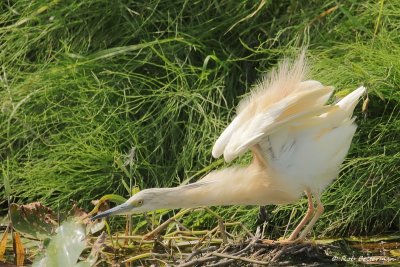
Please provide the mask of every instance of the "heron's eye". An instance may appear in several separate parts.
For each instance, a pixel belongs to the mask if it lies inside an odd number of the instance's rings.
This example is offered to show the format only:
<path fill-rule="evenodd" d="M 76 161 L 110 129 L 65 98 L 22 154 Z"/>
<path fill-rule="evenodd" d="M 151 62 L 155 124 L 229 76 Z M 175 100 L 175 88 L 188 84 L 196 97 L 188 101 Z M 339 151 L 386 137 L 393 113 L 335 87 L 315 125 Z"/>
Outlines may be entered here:
<path fill-rule="evenodd" d="M 140 200 L 136 203 L 140 206 L 143 204 L 143 200 Z"/>

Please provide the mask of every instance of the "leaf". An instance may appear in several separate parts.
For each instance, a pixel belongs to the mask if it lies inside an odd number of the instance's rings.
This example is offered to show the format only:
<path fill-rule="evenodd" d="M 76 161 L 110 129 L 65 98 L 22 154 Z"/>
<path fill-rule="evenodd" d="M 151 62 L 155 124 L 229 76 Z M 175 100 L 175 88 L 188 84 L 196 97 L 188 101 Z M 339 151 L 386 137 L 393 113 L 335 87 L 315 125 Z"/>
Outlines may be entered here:
<path fill-rule="evenodd" d="M 93 234 L 100 231 L 104 228 L 105 224 L 104 225 L 104 220 L 100 220 L 92 221 L 90 219 L 90 214 L 89 214 L 82 209 L 78 207 L 76 203 L 74 203 L 71 209 L 68 213 L 68 217 L 73 217 L 76 222 L 79 222 L 85 225 L 86 225 L 86 234 L 92 233 Z"/>
<path fill-rule="evenodd" d="M 104 231 L 96 240 L 92 247 L 92 249 L 88 257 L 84 263 L 88 264 L 88 266 L 94 266 L 98 258 L 98 256 L 100 252 L 104 245 L 106 238 L 106 234 Z M 84 262 L 82 262 L 78 264 L 78 266 L 82 266 L 79 264 L 81 264 Z"/>
<path fill-rule="evenodd" d="M 390 254 L 393 256 L 398 257 L 400 257 L 400 249 L 393 249 L 395 250 L 390 250 Z"/>
<path fill-rule="evenodd" d="M 38 257 L 34 262 L 32 266 L 35 267 L 51 267 L 55 266 L 60 267 L 68 267 L 75 266 L 86 244 L 85 239 L 85 230 L 82 224 L 72 221 L 65 221 L 57 230 L 57 234 L 52 237 L 47 248 L 46 249 L 42 258 Z M 79 265 L 82 266 L 88 266 L 86 265 Z"/>
<path fill-rule="evenodd" d="M 94 222 L 91 222 L 86 226 L 91 228 L 89 229 L 90 233 L 94 234 L 100 231 L 105 227 L 105 222 L 107 221 L 103 220 L 98 220 Z"/>
<path fill-rule="evenodd" d="M 181 42 L 185 43 L 185 40 L 181 38 L 177 37 L 178 38 L 170 38 L 158 40 L 151 41 L 149 42 L 130 45 L 118 47 L 109 48 L 109 49 L 102 50 L 91 55 L 89 61 L 103 60 L 107 58 L 111 58 L 119 55 L 126 54 L 139 50 L 149 47 L 156 46 L 164 43 L 173 42 Z"/>
<path fill-rule="evenodd" d="M 75 203 L 74 203 L 71 209 L 68 213 L 68 217 L 73 217 L 77 220 L 83 223 L 84 224 L 86 224 L 90 222 L 89 214 L 82 209 L 78 207 L 79 206 Z"/>
<path fill-rule="evenodd" d="M 26 205 L 19 205 L 14 203 L 10 205 L 10 217 L 13 224 L 13 228 L 18 232 L 30 235 L 38 239 L 42 240 L 49 237 L 55 230 L 57 226 L 56 217 L 52 210 L 38 202 L 34 202 Z"/>
<path fill-rule="evenodd" d="M 0 242 L 0 260 L 3 260 L 4 258 L 4 256 L 6 249 L 8 237 L 8 234 L 10 226 L 9 224 L 4 232 L 3 236 Z"/>
<path fill-rule="evenodd" d="M 342 239 L 338 238 L 331 238 L 329 239 L 322 239 L 314 240 L 315 243 L 319 245 L 326 245 L 331 244 Z"/>
<path fill-rule="evenodd" d="M 136 148 L 134 147 L 132 147 L 127 155 L 125 155 L 125 162 L 122 164 L 125 166 L 133 166 L 135 162 L 136 152 Z"/>
<path fill-rule="evenodd" d="M 123 178 L 122 177 L 121 181 L 124 187 L 127 191 L 128 193 L 130 190 L 130 189 L 129 185 L 125 182 Z"/>
<path fill-rule="evenodd" d="M 127 199 L 119 195 L 113 194 L 109 194 L 105 195 L 97 201 L 92 201 L 92 203 L 95 203 L 95 207 L 90 211 L 88 215 L 92 215 L 99 211 L 99 207 L 106 201 L 111 201 L 117 204 L 121 204 L 125 202 Z"/>
<path fill-rule="evenodd" d="M 89 263 L 85 261 L 81 261 L 83 262 L 80 262 L 73 266 L 76 267 L 90 267 L 91 266 L 90 263 Z"/>
<path fill-rule="evenodd" d="M 347 238 L 343 238 L 346 240 L 352 242 L 360 242 L 364 243 L 371 242 L 376 242 L 385 241 L 396 240 L 400 238 L 400 236 L 398 235 L 388 235 L 386 236 L 377 236 L 363 237 L 365 238 L 359 237 L 351 236 Z"/>
<path fill-rule="evenodd" d="M 139 191 L 140 193 L 140 188 L 137 186 L 136 186 L 132 188 L 132 193 L 131 191 L 132 196 L 138 193 Z"/>
<path fill-rule="evenodd" d="M 8 172 L 9 166 L 9 162 L 7 159 L 7 170 L 5 171 L 3 171 L 3 179 L 5 192 L 7 197 L 10 197 L 11 191 L 11 189 L 9 179 Z"/>
<path fill-rule="evenodd" d="M 130 173 L 129 172 L 124 164 L 121 159 L 116 159 L 116 163 L 119 168 L 124 172 L 127 177 L 131 177 Z M 129 193 L 129 190 L 128 191 Z"/>
<path fill-rule="evenodd" d="M 22 266 L 24 265 L 24 261 L 25 255 L 24 248 L 20 238 L 20 234 L 18 232 L 14 232 L 13 235 L 13 246 L 16 263 L 17 266 Z"/>

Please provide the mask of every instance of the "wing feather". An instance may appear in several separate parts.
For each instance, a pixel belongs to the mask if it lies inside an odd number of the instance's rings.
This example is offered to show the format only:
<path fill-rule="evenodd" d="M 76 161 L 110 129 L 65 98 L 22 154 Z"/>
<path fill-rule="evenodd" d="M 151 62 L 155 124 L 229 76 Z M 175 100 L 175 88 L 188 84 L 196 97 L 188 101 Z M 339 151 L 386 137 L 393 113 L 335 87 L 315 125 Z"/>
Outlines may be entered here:
<path fill-rule="evenodd" d="M 234 132 L 235 132 L 241 123 L 242 119 L 243 116 L 240 116 L 240 114 L 233 119 L 233 120 L 223 132 L 217 140 L 215 144 L 214 145 L 212 152 L 213 157 L 216 158 L 220 157 L 223 153 L 225 148 Z"/>
<path fill-rule="evenodd" d="M 330 108 L 324 105 L 333 91 L 333 87 L 324 87 L 320 82 L 313 80 L 304 80 L 306 73 L 305 52 L 303 51 L 297 60 L 292 64 L 286 59 L 275 69 L 261 80 L 252 91 L 251 94 L 240 102 L 237 109 L 238 113 L 231 123 L 223 132 L 216 142 L 213 148 L 212 153 L 215 158 L 224 155 L 225 160 L 229 162 L 245 152 L 268 135 L 307 116 L 320 115 Z"/>
<path fill-rule="evenodd" d="M 258 143 L 266 136 L 295 121 L 307 116 L 315 116 L 326 112 L 332 107 L 320 105 L 318 100 L 321 98 L 327 99 L 333 91 L 333 87 L 325 87 L 298 93 L 283 99 L 277 103 L 273 104 L 266 110 L 252 116 L 248 116 L 245 120 L 242 116 L 242 123 L 235 125 L 235 129 L 231 134 L 229 140 L 226 144 L 223 154 L 226 161 L 229 162 L 247 151 L 249 148 Z"/>

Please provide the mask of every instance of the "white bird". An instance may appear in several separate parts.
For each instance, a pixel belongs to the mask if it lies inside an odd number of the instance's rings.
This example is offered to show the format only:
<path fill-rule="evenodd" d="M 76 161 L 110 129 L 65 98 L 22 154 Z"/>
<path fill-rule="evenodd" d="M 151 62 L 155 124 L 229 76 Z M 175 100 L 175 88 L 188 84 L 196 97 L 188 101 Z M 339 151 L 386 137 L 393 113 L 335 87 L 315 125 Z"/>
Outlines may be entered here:
<path fill-rule="evenodd" d="M 156 188 L 140 191 L 124 203 L 93 217 L 95 219 L 111 215 L 139 213 L 153 210 L 226 205 L 261 205 L 294 203 L 305 193 L 308 198 L 308 209 L 305 216 L 286 241 L 300 241 L 304 239 L 323 212 L 324 208 L 320 198 L 321 193 L 338 175 L 342 163 L 349 149 L 356 127 L 352 113 L 359 99 L 367 90 L 361 86 L 335 104 L 326 104 L 334 89 L 314 80 L 305 80 L 306 70 L 304 51 L 293 65 L 286 59 L 274 70 L 257 84 L 250 94 L 239 103 L 236 116 L 230 124 L 223 132 L 214 145 L 212 155 L 216 158 L 222 155 L 227 163 L 250 150 L 253 156 L 252 162 L 247 167 L 232 167 L 213 171 L 195 183 L 171 188 Z M 316 200 L 315 208 L 312 197 Z"/>

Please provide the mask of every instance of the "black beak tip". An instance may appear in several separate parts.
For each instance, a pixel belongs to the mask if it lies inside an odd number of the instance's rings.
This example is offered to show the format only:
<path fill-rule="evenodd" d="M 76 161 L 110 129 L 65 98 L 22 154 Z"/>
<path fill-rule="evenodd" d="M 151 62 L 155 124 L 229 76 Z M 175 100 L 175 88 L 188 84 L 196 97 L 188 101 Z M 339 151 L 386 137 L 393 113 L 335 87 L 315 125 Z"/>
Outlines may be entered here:
<path fill-rule="evenodd" d="M 89 220 L 94 221 L 101 218 L 105 217 L 107 216 L 102 216 L 102 213 L 98 214 L 89 218 L 91 219 Z"/>

